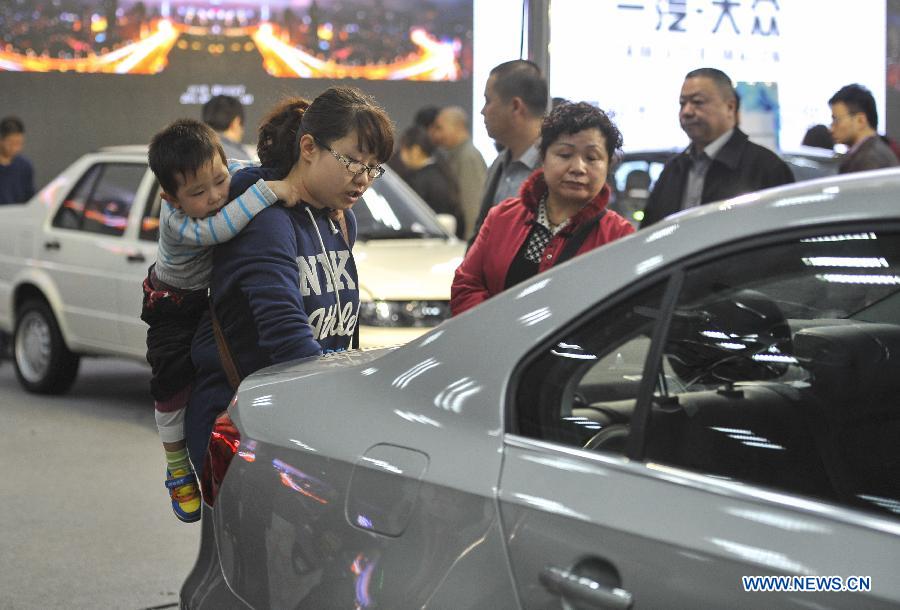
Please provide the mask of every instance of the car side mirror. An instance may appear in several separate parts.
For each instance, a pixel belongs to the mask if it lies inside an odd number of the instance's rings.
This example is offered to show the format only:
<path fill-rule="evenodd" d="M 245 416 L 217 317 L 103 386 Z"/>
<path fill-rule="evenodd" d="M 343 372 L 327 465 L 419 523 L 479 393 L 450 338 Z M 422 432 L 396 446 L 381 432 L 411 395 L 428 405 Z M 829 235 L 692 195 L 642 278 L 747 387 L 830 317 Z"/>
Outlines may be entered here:
<path fill-rule="evenodd" d="M 449 214 L 437 214 L 437 219 L 442 228 L 451 236 L 455 236 L 457 228 L 457 220 L 453 215 Z"/>

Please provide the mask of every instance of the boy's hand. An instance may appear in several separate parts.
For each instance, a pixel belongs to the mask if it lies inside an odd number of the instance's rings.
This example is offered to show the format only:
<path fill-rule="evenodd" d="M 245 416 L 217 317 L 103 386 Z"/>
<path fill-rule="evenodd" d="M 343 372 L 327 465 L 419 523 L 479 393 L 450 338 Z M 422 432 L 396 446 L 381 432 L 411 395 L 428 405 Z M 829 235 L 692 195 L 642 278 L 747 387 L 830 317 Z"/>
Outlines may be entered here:
<path fill-rule="evenodd" d="M 285 180 L 278 180 L 274 181 L 266 181 L 267 185 L 282 203 L 287 207 L 294 207 L 301 199 L 301 193 L 299 188 L 295 187 L 292 183 Z"/>
<path fill-rule="evenodd" d="M 287 176 L 283 180 L 277 181 L 271 181 L 267 183 L 273 191 L 287 207 L 293 207 L 302 200 L 305 190 L 303 183 L 301 165 L 299 162 L 294 164 Z"/>

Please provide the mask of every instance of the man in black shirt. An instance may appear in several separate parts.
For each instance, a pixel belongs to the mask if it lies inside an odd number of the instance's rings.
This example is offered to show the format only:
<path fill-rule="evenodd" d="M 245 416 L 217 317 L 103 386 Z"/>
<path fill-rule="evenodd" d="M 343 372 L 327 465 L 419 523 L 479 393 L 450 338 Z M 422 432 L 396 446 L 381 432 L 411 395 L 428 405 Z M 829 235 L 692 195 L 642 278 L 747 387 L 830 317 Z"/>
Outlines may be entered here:
<path fill-rule="evenodd" d="M 794 178 L 788 166 L 772 151 L 749 141 L 748 136 L 737 127 L 739 100 L 730 78 L 723 72 L 714 68 L 703 68 L 688 72 L 681 90 L 679 119 L 682 128 L 691 140 L 690 146 L 667 163 L 648 200 L 641 226 L 647 227 L 680 210 L 736 196 L 745 193 L 793 182 Z"/>

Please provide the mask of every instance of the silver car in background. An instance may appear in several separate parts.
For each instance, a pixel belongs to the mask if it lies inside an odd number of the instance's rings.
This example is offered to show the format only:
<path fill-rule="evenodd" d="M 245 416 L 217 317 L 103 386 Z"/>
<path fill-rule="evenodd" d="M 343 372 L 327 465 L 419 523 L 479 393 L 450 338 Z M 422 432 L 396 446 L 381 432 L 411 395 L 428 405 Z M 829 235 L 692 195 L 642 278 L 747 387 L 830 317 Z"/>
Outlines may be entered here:
<path fill-rule="evenodd" d="M 246 378 L 229 409 L 217 420 L 203 468 L 204 509 L 201 553 L 180 594 L 184 608 L 328 608 L 896 608 L 900 602 L 900 215 L 900 169 L 787 186 L 693 209 L 538 275 L 400 348 L 340 353 L 266 369 Z"/>

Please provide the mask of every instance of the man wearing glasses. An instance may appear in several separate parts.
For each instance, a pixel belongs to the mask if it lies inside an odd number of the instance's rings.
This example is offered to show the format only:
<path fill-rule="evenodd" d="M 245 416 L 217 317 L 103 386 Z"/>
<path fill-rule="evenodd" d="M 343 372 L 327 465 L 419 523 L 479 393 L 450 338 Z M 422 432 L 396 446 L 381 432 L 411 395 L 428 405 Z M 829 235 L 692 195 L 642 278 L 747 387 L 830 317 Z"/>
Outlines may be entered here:
<path fill-rule="evenodd" d="M 878 119 L 874 97 L 868 89 L 858 84 L 851 84 L 843 87 L 828 100 L 832 115 L 831 131 L 834 141 L 847 146 L 849 150 L 839 166 L 839 173 L 848 173 L 897 166 L 899 161 L 891 148 L 879 137 L 876 131 Z"/>

